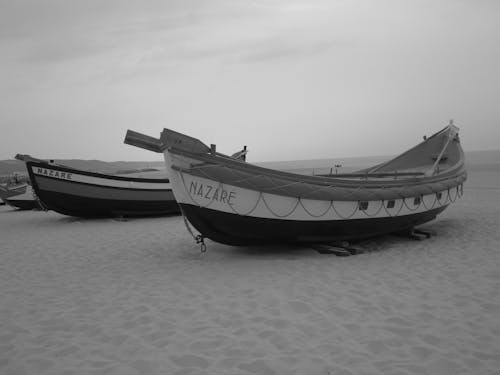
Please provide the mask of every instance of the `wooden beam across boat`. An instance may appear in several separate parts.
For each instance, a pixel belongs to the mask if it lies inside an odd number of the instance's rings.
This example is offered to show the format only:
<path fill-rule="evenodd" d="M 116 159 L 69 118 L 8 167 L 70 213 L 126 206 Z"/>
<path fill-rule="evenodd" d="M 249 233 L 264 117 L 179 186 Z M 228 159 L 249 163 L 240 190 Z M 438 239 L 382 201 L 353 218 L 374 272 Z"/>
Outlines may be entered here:
<path fill-rule="evenodd" d="M 130 130 L 128 130 L 125 138 L 124 143 L 131 145 L 151 151 L 159 153 L 162 153 L 164 148 L 162 143 L 159 139 L 137 132 Z"/>

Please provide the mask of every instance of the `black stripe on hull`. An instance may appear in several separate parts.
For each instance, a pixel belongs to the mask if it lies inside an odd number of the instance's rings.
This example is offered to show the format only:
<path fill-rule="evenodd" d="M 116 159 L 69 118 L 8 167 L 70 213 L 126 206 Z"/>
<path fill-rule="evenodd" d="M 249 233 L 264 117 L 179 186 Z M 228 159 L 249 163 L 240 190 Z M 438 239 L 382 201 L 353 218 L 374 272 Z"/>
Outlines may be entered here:
<path fill-rule="evenodd" d="M 425 212 L 408 215 L 394 217 L 322 221 L 302 221 L 258 218 L 228 213 L 186 204 L 180 204 L 182 210 L 192 224 L 202 235 L 217 242 L 232 245 L 243 245 L 269 243 L 312 242 L 320 242 L 364 239 L 394 232 L 405 230 L 432 220 L 447 207 L 445 206 L 433 209 Z"/>
<path fill-rule="evenodd" d="M 120 216 L 133 217 L 158 216 L 180 214 L 179 206 L 175 200 L 163 200 L 159 201 L 143 200 L 125 200 L 89 198 L 56 192 L 38 191 L 37 194 L 45 209 L 53 210 L 57 212 L 65 215 L 81 217 L 118 217 Z"/>

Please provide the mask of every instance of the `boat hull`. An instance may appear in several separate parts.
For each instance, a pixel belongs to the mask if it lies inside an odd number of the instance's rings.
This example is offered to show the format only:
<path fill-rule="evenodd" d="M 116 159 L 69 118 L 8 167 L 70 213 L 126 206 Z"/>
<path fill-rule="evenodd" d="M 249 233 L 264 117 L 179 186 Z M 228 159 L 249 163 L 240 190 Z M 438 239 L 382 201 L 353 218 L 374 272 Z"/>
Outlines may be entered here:
<path fill-rule="evenodd" d="M 178 168 L 172 168 L 170 175 L 176 198 L 182 209 L 183 213 L 201 235 L 217 242 L 232 245 L 241 245 L 271 243 L 353 241 L 405 230 L 430 221 L 462 195 L 461 185 L 438 192 L 406 198 L 364 201 L 317 200 L 266 193 L 212 180 L 194 175 Z M 167 152 L 166 159 L 171 166 L 170 156 Z"/>
<path fill-rule="evenodd" d="M 36 200 L 18 199 L 14 198 L 5 200 L 6 204 L 10 206 L 19 210 L 26 210 L 41 209 L 41 207 L 38 201 Z"/>
<path fill-rule="evenodd" d="M 134 217 L 172 215 L 180 212 L 170 187 L 168 180 L 159 180 L 110 176 L 42 163 L 27 162 L 27 167 L 34 189 L 44 209 L 52 210 L 65 215 L 81 217 L 117 217 L 121 216 Z"/>
<path fill-rule="evenodd" d="M 118 217 L 122 216 L 131 217 L 174 215 L 179 213 L 179 207 L 173 198 L 168 200 L 162 199 L 145 201 L 139 198 L 123 199 L 117 199 L 93 198 L 57 192 L 45 191 L 42 193 L 38 193 L 42 202 L 44 209 L 52 210 L 65 215 L 80 217 Z"/>
<path fill-rule="evenodd" d="M 360 240 L 385 234 L 402 231 L 433 220 L 440 213 L 448 206 L 438 207 L 427 211 L 395 217 L 382 217 L 367 219 L 330 220 L 316 221 L 269 219 L 238 215 L 188 204 L 181 204 L 182 210 L 192 225 L 204 236 L 217 242 L 232 245 L 243 245 L 269 243 L 286 243 L 301 242 L 306 243 L 336 241 Z"/>

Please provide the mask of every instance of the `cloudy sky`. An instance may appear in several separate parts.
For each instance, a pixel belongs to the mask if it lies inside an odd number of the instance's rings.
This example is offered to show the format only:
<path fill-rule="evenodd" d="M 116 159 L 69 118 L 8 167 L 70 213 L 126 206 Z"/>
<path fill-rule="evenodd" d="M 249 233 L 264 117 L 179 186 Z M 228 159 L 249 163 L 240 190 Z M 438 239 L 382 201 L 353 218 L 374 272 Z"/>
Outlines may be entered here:
<path fill-rule="evenodd" d="M 420 141 L 422 136 L 440 130 L 452 117 L 460 128 L 463 146 L 466 150 L 500 149 L 500 0 L 486 0 L 140 0 L 0 0 L 0 159 L 12 158 L 15 153 L 28 153 L 38 157 L 114 160 L 159 160 L 161 156 L 123 144 L 125 131 L 131 129 L 157 137 L 164 126 L 196 137 L 208 144 L 215 143 L 221 152 L 231 153 L 248 144 L 251 161 L 303 159 L 396 154 Z"/>

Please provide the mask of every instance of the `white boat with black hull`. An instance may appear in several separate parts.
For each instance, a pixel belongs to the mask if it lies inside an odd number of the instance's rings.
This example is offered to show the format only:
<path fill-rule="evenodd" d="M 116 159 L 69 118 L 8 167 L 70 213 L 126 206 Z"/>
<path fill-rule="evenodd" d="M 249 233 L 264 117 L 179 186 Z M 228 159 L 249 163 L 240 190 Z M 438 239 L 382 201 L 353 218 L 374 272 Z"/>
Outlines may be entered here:
<path fill-rule="evenodd" d="M 173 195 L 169 179 L 142 178 L 110 175 L 80 170 L 34 158 L 28 155 L 16 155 L 16 159 L 24 160 L 34 189 L 44 209 L 53 210 L 65 215 L 81 217 L 114 217 L 153 216 L 179 214 L 179 208 Z"/>
<path fill-rule="evenodd" d="M 462 194 L 466 173 L 464 165 L 464 154 L 460 144 L 457 127 L 450 125 L 394 159 L 357 173 L 326 176 L 307 176 L 268 169 L 235 160 L 214 151 L 216 146 L 209 147 L 197 139 L 167 129 L 163 130 L 159 140 L 129 130 L 125 139 L 126 143 L 158 152 L 163 152 L 170 177 L 174 194 L 186 218 L 202 235 L 218 242 L 237 245 L 270 242 L 322 242 L 360 239 L 388 233 L 409 230 L 421 224 L 432 220 Z"/>

